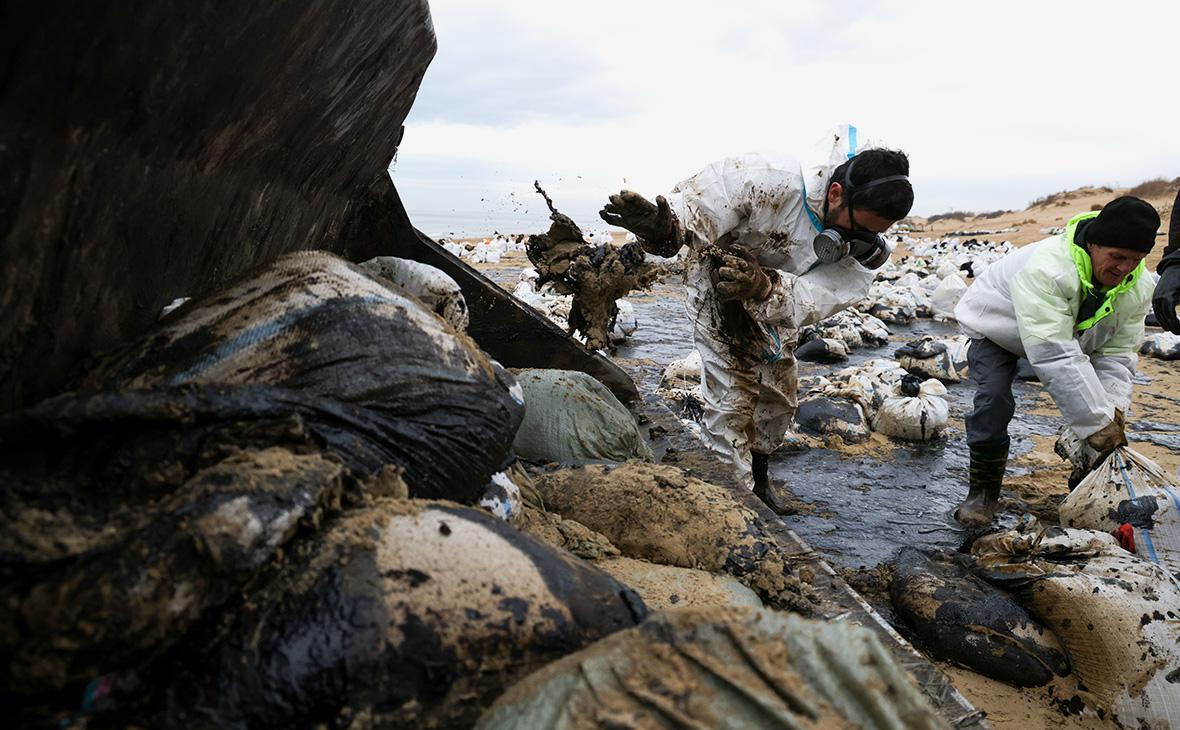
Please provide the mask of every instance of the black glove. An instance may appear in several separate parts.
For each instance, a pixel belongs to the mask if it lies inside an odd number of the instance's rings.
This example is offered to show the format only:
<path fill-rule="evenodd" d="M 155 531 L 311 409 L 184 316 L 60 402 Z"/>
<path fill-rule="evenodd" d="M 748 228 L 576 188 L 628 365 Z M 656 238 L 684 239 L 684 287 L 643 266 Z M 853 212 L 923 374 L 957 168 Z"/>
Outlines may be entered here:
<path fill-rule="evenodd" d="M 740 257 L 731 253 L 723 254 L 717 273 L 717 282 L 715 288 L 720 301 L 748 300 L 763 301 L 769 296 L 773 283 L 752 255 L 740 249 L 730 249 L 741 253 Z"/>
<path fill-rule="evenodd" d="M 1180 301 L 1180 264 L 1174 264 L 1163 270 L 1160 279 L 1155 288 L 1152 304 L 1155 316 L 1161 327 L 1174 334 L 1180 335 L 1180 321 L 1177 317 L 1176 308 Z"/>
<path fill-rule="evenodd" d="M 663 196 L 657 196 L 655 205 L 636 192 L 625 190 L 616 195 L 611 195 L 608 202 L 598 215 L 607 223 L 626 229 L 636 235 L 642 241 L 645 251 L 660 256 L 673 256 L 684 243 L 684 237 L 680 225 Z"/>

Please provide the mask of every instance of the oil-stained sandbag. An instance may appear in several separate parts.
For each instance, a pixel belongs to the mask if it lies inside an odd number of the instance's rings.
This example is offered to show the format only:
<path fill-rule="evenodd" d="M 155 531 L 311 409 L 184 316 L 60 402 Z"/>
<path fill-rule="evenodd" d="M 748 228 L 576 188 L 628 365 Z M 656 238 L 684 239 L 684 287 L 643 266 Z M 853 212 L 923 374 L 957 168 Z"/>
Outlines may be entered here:
<path fill-rule="evenodd" d="M 875 317 L 855 309 L 846 309 L 815 324 L 804 328 L 800 332 L 799 341 L 801 345 L 818 338 L 837 339 L 843 342 L 849 351 L 865 346 L 881 346 L 888 340 L 890 333 L 886 325 Z"/>
<path fill-rule="evenodd" d="M 700 387 L 702 376 L 702 361 L 699 351 L 693 350 L 684 357 L 668 364 L 661 373 L 660 388 L 665 389 L 694 389 Z"/>
<path fill-rule="evenodd" d="M 282 386 L 308 396 L 324 396 L 364 407 L 389 422 L 413 448 L 404 448 L 397 464 L 405 469 L 405 480 L 414 495 L 471 501 L 502 464 L 524 411 L 510 375 L 498 367 L 465 335 L 428 310 L 419 301 L 392 290 L 353 265 L 325 252 L 299 252 L 284 256 L 215 293 L 190 303 L 141 338 L 106 360 L 84 380 L 81 391 L 136 389 L 183 384 L 249 384 Z"/>
<path fill-rule="evenodd" d="M 525 413 L 512 446 L 519 457 L 533 461 L 565 463 L 590 460 L 625 461 L 631 459 L 652 460 L 652 454 L 632 415 L 604 385 L 590 375 L 576 371 L 549 369 L 528 369 L 514 372 L 525 402 Z"/>
<path fill-rule="evenodd" d="M 83 484 L 70 479 L 45 479 L 34 471 L 0 470 L 0 610 L 0 676 L 7 690 L 25 693 L 55 689 L 145 661 L 179 639 L 202 615 L 228 601 L 293 534 L 302 521 L 314 521 L 340 497 L 342 466 L 318 454 L 297 454 L 283 448 L 251 449 L 246 446 L 208 442 L 209 452 L 173 461 L 157 461 L 149 474 L 121 461 L 136 458 L 135 450 L 111 450 L 106 478 Z M 21 456 L 28 461 L 58 458 L 54 448 Z M 129 468 L 140 478 L 119 480 L 118 468 Z"/>
<path fill-rule="evenodd" d="M 1130 524 L 1134 533 L 1137 555 L 1161 566 L 1180 579 L 1180 486 L 1157 464 L 1133 449 L 1120 447 L 1103 461 L 1073 489 L 1058 508 L 1062 526 L 1111 531 L 1124 524 Z"/>
<path fill-rule="evenodd" d="M 943 397 L 947 392 L 945 386 L 935 378 L 919 383 L 915 377 L 908 374 L 899 386 L 894 396 L 886 399 L 874 418 L 873 429 L 886 435 L 906 440 L 919 441 L 928 441 L 937 436 L 949 419 L 949 405 Z"/>
<path fill-rule="evenodd" d="M 980 538 L 972 545 L 978 572 L 986 579 L 1009 589 L 1041 622 L 1054 631 L 1069 656 L 1074 672 L 1089 694 L 1085 701 L 1093 709 L 1105 712 L 1124 727 L 1180 727 L 1180 585 L 1160 566 L 1143 560 L 1121 548 L 1109 533 L 1056 527 L 1042 528 L 1034 523 Z"/>
<path fill-rule="evenodd" d="M 912 678 L 897 663 L 869 629 L 840 622 L 823 623 L 765 610 L 743 607 L 697 609 L 676 609 L 659 612 L 637 627 L 620 632 L 540 670 L 509 689 L 481 719 L 477 727 L 483 730 L 526 728 L 533 730 L 568 730 L 609 727 L 757 728 L 879 728 L 914 729 L 951 727 L 930 706 Z"/>
<path fill-rule="evenodd" d="M 1055 676 L 1067 676 L 1070 670 L 1068 660 L 1056 637 L 1031 617 L 1027 611 L 1005 593 L 974 576 L 958 558 L 968 559 L 964 556 L 937 554 L 931 556 L 908 546 L 900 552 L 890 590 L 893 606 L 931 654 L 940 659 L 956 662 L 986 676 L 1018 686 L 1042 686 Z"/>
<path fill-rule="evenodd" d="M 934 378 L 946 383 L 960 382 L 967 374 L 968 365 L 966 355 L 969 340 L 964 336 L 942 339 L 929 336 L 925 336 L 900 347 L 894 353 L 901 367 L 911 374 L 925 379 Z"/>
<path fill-rule="evenodd" d="M 795 356 L 799 361 L 830 363 L 848 361 L 849 349 L 842 340 L 830 338 L 817 338 L 808 341 L 796 349 Z"/>
<path fill-rule="evenodd" d="M 611 633 L 635 625 L 647 613 L 637 595 L 600 571 L 479 511 L 451 504 L 403 500 L 377 500 L 372 506 L 349 513 L 310 540 L 299 541 L 283 565 L 268 573 L 210 636 L 193 637 L 187 654 L 168 663 L 183 670 L 168 681 L 168 708 L 157 724 L 179 727 L 196 723 L 218 727 L 370 726 L 379 727 L 466 727 L 512 682 L 551 661 Z"/>
<path fill-rule="evenodd" d="M 814 388 L 812 392 L 834 398 L 843 398 L 851 400 L 860 405 L 866 418 L 870 423 L 886 399 L 894 395 L 896 387 L 906 374 L 897 361 L 885 359 L 876 359 L 857 365 L 844 368 L 829 376 L 821 387 Z"/>
<path fill-rule="evenodd" d="M 805 398 L 799 402 L 795 418 L 797 424 L 803 432 L 818 436 L 833 435 L 838 436 L 846 443 L 858 443 L 868 440 L 871 430 L 863 409 L 858 403 L 846 398 L 821 395 L 814 395 Z"/>
<path fill-rule="evenodd" d="M 360 263 L 359 267 L 369 275 L 391 285 L 400 291 L 416 298 L 430 310 L 444 319 L 459 331 L 465 331 L 469 321 L 467 306 L 460 287 L 453 279 L 436 267 L 415 261 L 389 256 L 382 256 Z"/>
<path fill-rule="evenodd" d="M 614 557 L 596 561 L 594 565 L 636 591 L 650 610 L 655 611 L 670 608 L 681 608 L 719 606 L 746 606 L 762 609 L 763 604 L 755 593 L 732 577 L 710 573 L 705 571 L 664 565 L 623 557 Z"/>
<path fill-rule="evenodd" d="M 1148 335 L 1141 344 L 1139 350 L 1140 354 L 1164 360 L 1173 360 L 1180 359 L 1180 336 L 1166 332 L 1161 332 Z"/>
<path fill-rule="evenodd" d="M 811 609 L 806 590 L 774 538 L 765 532 L 755 511 L 737 502 L 727 489 L 692 478 L 673 466 L 631 462 L 616 466 L 594 465 L 573 469 L 564 469 L 537 476 L 533 481 L 548 508 L 606 536 L 627 557 L 643 559 L 660 564 L 728 573 L 755 591 L 771 607 L 807 612 Z"/>

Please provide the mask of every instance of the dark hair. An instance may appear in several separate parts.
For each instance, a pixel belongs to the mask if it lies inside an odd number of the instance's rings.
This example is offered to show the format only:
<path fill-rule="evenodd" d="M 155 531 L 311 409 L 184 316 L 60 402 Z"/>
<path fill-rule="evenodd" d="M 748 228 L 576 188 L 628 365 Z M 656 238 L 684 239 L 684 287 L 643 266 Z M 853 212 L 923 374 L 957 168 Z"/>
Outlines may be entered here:
<path fill-rule="evenodd" d="M 833 172 L 828 185 L 834 182 L 843 183 L 846 169 L 855 160 L 852 170 L 852 201 L 854 208 L 873 212 L 888 220 L 898 220 L 908 216 L 915 198 L 910 181 L 893 181 L 862 189 L 856 187 L 887 176 L 909 174 L 909 163 L 906 154 L 898 150 L 870 149 L 862 152 L 840 165 Z M 849 201 L 845 192 L 845 202 Z"/>

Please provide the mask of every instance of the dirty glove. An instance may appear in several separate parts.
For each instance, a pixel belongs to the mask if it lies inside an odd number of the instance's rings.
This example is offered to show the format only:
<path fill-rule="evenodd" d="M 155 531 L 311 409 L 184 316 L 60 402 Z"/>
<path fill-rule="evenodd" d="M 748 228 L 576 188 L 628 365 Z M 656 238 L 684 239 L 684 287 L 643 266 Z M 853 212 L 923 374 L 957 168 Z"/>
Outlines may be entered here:
<path fill-rule="evenodd" d="M 1087 437 L 1086 441 L 1089 446 L 1101 455 L 1099 462 L 1117 448 L 1128 444 L 1125 435 L 1125 418 L 1122 410 L 1116 409 L 1114 419 L 1100 430 Z"/>
<path fill-rule="evenodd" d="M 721 266 L 717 269 L 717 282 L 715 287 L 719 301 L 746 300 L 763 301 L 769 296 L 773 283 L 751 253 L 740 249 L 730 249 L 735 253 L 726 253 L 720 257 Z"/>
<path fill-rule="evenodd" d="M 663 196 L 657 196 L 655 205 L 636 192 L 625 190 L 609 197 L 609 201 L 599 213 L 600 217 L 609 224 L 623 228 L 635 234 L 641 241 L 646 252 L 659 256 L 673 256 L 685 242 L 681 226 Z"/>
<path fill-rule="evenodd" d="M 1180 301 L 1180 264 L 1173 264 L 1164 270 L 1155 288 L 1152 305 L 1157 320 L 1160 326 L 1171 333 L 1180 335 L 1180 321 L 1177 317 L 1176 308 Z"/>

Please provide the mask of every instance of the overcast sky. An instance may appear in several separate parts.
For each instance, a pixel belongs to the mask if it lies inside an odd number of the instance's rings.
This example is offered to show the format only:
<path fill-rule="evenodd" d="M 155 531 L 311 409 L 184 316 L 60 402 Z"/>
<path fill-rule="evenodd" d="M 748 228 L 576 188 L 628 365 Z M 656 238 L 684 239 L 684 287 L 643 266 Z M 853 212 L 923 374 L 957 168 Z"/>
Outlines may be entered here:
<path fill-rule="evenodd" d="M 752 151 L 794 156 L 808 165 L 817 161 L 816 144 L 842 121 L 909 154 L 917 199 L 914 212 L 925 215 L 952 209 L 1022 208 L 1035 197 L 1083 185 L 1133 185 L 1151 177 L 1180 177 L 1180 91 L 1173 80 L 1180 66 L 1180 3 L 1173 0 L 1084 2 L 907 0 L 903 2 L 771 1 L 686 2 L 519 0 L 430 0 L 439 49 L 422 82 L 392 174 L 414 222 L 437 236 L 444 220 L 466 221 L 471 234 L 512 220 L 545 222 L 546 212 L 531 183 L 539 178 L 561 208 L 587 227 L 602 225 L 593 214 L 608 194 L 626 186 L 654 197 L 719 157 Z"/>

